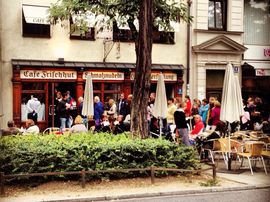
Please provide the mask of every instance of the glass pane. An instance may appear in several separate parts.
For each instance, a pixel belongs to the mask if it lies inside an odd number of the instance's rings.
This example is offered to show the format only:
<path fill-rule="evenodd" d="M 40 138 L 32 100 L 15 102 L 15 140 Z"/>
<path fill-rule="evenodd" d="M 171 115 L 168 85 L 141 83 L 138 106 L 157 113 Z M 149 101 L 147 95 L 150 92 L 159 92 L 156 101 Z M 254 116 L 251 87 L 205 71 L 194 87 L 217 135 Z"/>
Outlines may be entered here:
<path fill-rule="evenodd" d="M 116 84 L 108 83 L 104 83 L 104 90 L 108 90 L 121 91 L 121 84 Z"/>
<path fill-rule="evenodd" d="M 108 102 L 109 99 L 113 99 L 116 103 L 120 97 L 120 94 L 114 93 L 104 93 L 104 102 Z"/>
<path fill-rule="evenodd" d="M 21 120 L 24 121 L 29 118 L 33 117 L 33 119 L 37 118 L 37 121 L 44 121 L 45 119 L 45 94 L 22 94 L 21 107 Z"/>
<path fill-rule="evenodd" d="M 213 1 L 209 1 L 208 17 L 208 27 L 211 28 L 215 28 L 215 21 L 214 17 L 215 9 L 215 5 Z"/>
<path fill-rule="evenodd" d="M 101 90 L 101 83 L 93 83 L 93 90 Z"/>
<path fill-rule="evenodd" d="M 37 82 L 34 83 L 30 82 L 28 83 L 22 83 L 22 90 L 44 90 L 45 88 L 45 83 Z"/>
<path fill-rule="evenodd" d="M 222 7 L 221 2 L 216 2 L 216 9 L 215 7 L 216 11 L 216 28 L 221 29 L 223 28 L 222 21 Z"/>

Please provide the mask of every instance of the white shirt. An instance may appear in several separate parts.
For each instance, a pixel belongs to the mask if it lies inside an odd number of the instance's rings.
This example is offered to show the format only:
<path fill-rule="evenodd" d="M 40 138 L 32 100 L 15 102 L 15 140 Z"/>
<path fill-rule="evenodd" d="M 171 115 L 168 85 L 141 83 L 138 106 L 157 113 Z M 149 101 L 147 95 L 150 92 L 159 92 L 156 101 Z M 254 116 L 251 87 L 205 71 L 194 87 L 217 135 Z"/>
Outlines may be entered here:
<path fill-rule="evenodd" d="M 36 125 L 32 126 L 31 126 L 24 131 L 23 134 L 24 135 L 35 134 L 39 134 L 40 132 L 39 127 Z"/>
<path fill-rule="evenodd" d="M 32 113 L 33 111 L 37 112 L 39 107 L 41 106 L 41 105 L 40 101 L 36 98 L 33 98 L 29 100 L 28 99 L 27 106 L 28 113 Z"/>

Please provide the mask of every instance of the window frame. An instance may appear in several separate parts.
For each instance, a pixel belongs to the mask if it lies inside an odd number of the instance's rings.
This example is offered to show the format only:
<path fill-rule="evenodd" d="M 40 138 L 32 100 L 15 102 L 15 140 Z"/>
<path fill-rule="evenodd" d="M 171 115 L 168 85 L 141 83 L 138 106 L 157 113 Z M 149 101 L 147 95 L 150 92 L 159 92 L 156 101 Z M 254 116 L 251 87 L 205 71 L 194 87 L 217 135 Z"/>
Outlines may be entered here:
<path fill-rule="evenodd" d="M 226 31 L 227 29 L 227 0 L 209 0 L 208 5 L 208 12 L 209 12 L 209 8 L 210 2 L 214 2 L 214 27 L 209 27 L 209 13 L 208 15 L 208 30 L 222 31 Z M 217 24 L 216 11 L 216 3 L 219 2 L 221 3 L 222 19 L 222 28 L 217 28 Z"/>
<path fill-rule="evenodd" d="M 50 24 L 46 25 L 42 24 L 36 24 L 28 23 L 26 22 L 23 10 L 22 8 L 22 36 L 25 37 L 42 38 L 51 38 L 51 26 Z M 34 30 L 36 32 L 40 31 L 45 33 L 29 33 Z M 26 31 L 27 30 L 29 31 Z"/>

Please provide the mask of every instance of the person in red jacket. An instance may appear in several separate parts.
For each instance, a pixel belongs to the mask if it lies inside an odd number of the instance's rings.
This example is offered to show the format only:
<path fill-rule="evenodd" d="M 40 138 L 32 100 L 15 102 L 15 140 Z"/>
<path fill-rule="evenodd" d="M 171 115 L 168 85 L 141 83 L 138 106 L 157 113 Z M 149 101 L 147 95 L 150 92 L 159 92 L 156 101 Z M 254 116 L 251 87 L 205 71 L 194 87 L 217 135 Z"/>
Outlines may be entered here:
<path fill-rule="evenodd" d="M 192 116 L 191 115 L 191 101 L 189 96 L 187 95 L 186 94 L 185 99 L 186 106 L 184 110 L 186 117 Z"/>
<path fill-rule="evenodd" d="M 194 116 L 194 119 L 195 123 L 194 127 L 192 131 L 190 131 L 189 138 L 195 140 L 196 137 L 202 132 L 203 132 L 204 126 L 204 122 L 203 124 L 201 116 L 197 114 L 197 115 Z"/>

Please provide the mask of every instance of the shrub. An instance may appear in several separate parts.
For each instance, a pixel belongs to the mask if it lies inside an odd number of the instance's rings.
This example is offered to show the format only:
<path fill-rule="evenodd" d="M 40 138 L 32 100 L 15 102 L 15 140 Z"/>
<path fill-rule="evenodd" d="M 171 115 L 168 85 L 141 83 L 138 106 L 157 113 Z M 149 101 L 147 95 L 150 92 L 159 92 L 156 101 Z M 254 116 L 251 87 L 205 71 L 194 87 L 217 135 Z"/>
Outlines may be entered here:
<path fill-rule="evenodd" d="M 180 146 L 165 140 L 157 139 L 133 139 L 124 133 L 116 136 L 104 133 L 92 134 L 80 134 L 56 136 L 52 135 L 39 136 L 35 135 L 21 136 L 0 137 L 0 171 L 6 174 L 31 173 L 42 172 L 75 171 L 79 171 L 83 169 L 88 170 L 122 169 L 131 168 L 143 168 L 151 166 L 190 169 L 194 169 L 198 168 L 198 162 L 195 151 L 192 147 Z"/>

